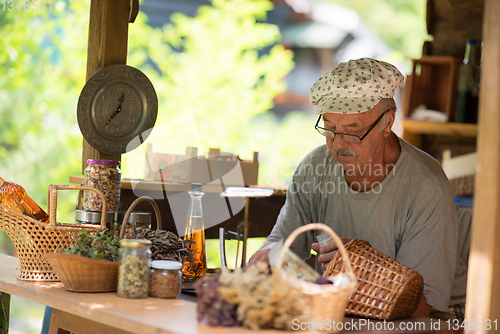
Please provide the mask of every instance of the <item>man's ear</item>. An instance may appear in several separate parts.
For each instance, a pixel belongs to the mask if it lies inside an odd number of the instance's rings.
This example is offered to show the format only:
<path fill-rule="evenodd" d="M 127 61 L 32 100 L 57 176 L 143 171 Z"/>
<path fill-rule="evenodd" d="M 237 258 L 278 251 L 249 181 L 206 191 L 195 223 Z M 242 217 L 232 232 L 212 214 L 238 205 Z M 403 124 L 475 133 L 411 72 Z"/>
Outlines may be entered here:
<path fill-rule="evenodd" d="M 391 109 L 386 115 L 385 117 L 387 117 L 387 124 L 383 131 L 384 132 L 384 136 L 388 137 L 391 133 L 391 130 L 393 125 L 395 121 L 395 110 L 393 109 Z"/>

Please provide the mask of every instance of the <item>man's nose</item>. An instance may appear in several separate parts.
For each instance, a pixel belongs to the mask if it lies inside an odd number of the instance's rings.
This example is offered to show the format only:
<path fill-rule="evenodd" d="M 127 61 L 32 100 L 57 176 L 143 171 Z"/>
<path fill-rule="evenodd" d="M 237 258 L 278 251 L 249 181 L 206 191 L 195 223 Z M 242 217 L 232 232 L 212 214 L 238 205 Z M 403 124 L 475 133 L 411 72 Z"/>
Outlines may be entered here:
<path fill-rule="evenodd" d="M 332 139 L 333 141 L 333 148 L 340 150 L 341 149 L 346 148 L 349 144 L 345 141 L 341 135 L 336 135 L 334 139 Z"/>

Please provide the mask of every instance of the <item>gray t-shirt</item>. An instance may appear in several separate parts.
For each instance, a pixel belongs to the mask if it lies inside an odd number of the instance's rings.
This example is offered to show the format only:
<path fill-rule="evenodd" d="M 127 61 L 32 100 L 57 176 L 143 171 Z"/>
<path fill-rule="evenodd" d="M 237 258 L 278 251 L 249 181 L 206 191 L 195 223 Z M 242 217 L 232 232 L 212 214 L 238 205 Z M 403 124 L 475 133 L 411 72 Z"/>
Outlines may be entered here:
<path fill-rule="evenodd" d="M 293 230 L 304 224 L 320 222 L 329 226 L 341 237 L 362 239 L 368 241 L 372 247 L 421 274 L 424 279 L 424 295 L 428 303 L 437 310 L 446 311 L 449 305 L 465 302 L 467 268 L 458 254 L 458 227 L 456 210 L 450 184 L 440 165 L 433 157 L 398 138 L 401 148 L 400 157 L 386 178 L 369 192 L 356 192 L 347 185 L 342 167 L 329 152 L 327 146 L 323 145 L 310 152 L 303 160 L 297 169 L 288 190 L 286 201 L 267 242 L 276 241 L 286 238 Z M 317 242 L 316 237 L 322 231 L 312 231 L 301 234 L 290 248 L 304 259 L 309 257 L 312 243 Z M 373 169 L 374 173 L 385 171 Z"/>

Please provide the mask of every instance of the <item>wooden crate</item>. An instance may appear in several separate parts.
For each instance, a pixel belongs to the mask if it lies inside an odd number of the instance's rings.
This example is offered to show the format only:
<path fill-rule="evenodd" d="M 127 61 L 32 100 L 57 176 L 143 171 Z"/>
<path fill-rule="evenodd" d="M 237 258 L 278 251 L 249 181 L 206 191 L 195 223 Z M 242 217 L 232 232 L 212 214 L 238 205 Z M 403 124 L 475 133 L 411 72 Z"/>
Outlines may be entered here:
<path fill-rule="evenodd" d="M 421 58 L 413 60 L 413 65 L 412 74 L 407 76 L 406 82 L 404 87 L 403 102 L 403 115 L 408 118 L 415 108 L 421 104 L 425 105 L 427 109 L 435 110 L 446 113 L 448 117 L 448 122 L 453 121 L 455 111 L 457 86 L 458 80 L 458 70 L 462 61 L 461 59 L 447 56 L 425 56 Z"/>
<path fill-rule="evenodd" d="M 171 154 L 154 152 L 152 144 L 148 144 L 144 179 L 150 180 L 180 183 L 194 183 L 194 182 L 206 184 L 214 181 L 218 179 L 226 186 L 242 186 L 257 185 L 258 177 L 258 152 L 254 152 L 253 160 L 241 160 L 237 155 L 226 153 L 221 153 L 219 149 L 211 148 L 208 157 L 197 155 L 197 148 L 193 147 L 186 147 L 186 153 L 182 155 Z"/>

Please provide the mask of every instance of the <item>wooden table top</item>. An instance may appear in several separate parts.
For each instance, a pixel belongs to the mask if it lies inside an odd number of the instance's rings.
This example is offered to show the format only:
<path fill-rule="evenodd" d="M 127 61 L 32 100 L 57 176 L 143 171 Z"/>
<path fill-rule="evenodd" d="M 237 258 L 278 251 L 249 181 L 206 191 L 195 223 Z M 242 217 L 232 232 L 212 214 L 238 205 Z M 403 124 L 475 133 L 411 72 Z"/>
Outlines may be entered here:
<path fill-rule="evenodd" d="M 227 328 L 215 327 L 198 324 L 196 318 L 196 306 L 195 297 L 181 294 L 180 298 L 169 300 L 152 298 L 138 299 L 126 299 L 118 297 L 116 293 L 79 293 L 66 291 L 61 282 L 30 282 L 18 281 L 16 277 L 20 270 L 20 264 L 18 258 L 6 255 L 0 253 L 0 291 L 21 297 L 69 313 L 127 331 L 144 334 L 185 333 L 207 333 L 211 334 L 240 333 L 255 333 L 254 331 L 238 327 Z M 441 331 L 431 330 L 431 325 L 437 322 L 433 319 L 416 316 L 391 322 L 394 326 L 386 324 L 384 328 L 382 321 L 352 318 L 346 318 L 345 322 L 352 324 L 358 323 L 357 327 L 351 328 L 343 333 L 374 333 L 368 329 L 368 324 L 377 329 L 394 327 L 395 331 L 376 330 L 376 333 L 398 333 L 400 324 L 421 328 L 411 333 L 455 333 L 446 331 L 446 323 L 441 322 Z M 273 330 L 263 330 L 258 332 L 264 334 L 293 333 Z M 360 327 L 364 320 L 365 325 Z"/>

